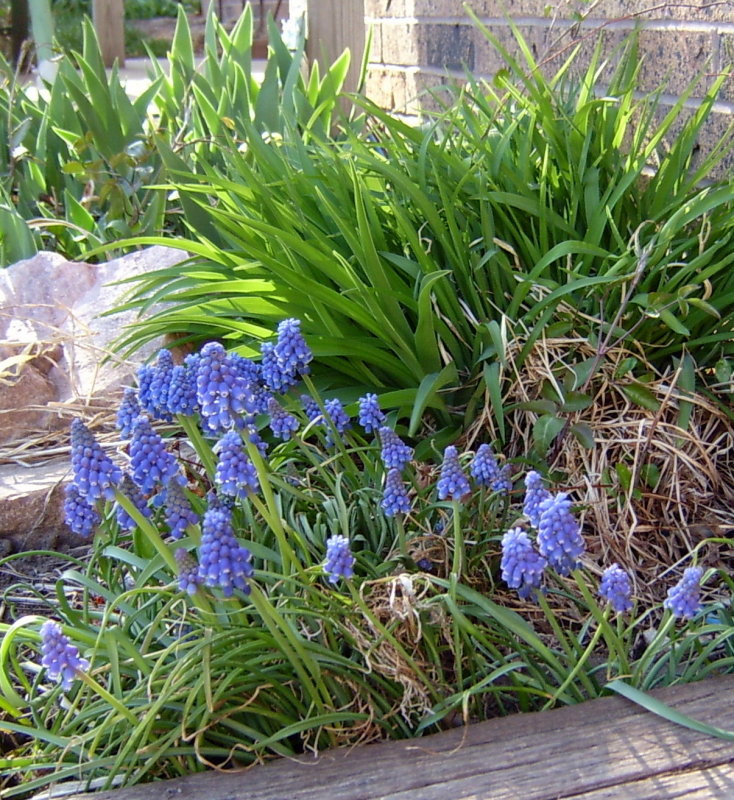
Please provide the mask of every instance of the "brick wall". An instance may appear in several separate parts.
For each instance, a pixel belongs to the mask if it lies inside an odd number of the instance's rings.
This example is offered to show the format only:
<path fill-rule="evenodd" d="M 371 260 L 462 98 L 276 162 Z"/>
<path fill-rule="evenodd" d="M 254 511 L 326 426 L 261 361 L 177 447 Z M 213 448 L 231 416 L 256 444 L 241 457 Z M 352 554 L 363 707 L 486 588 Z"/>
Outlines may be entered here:
<path fill-rule="evenodd" d="M 700 87 L 708 87 L 716 74 L 734 63 L 734 0 L 691 0 L 687 2 L 644 0 L 471 0 L 468 4 L 483 23 L 512 50 L 514 42 L 504 9 L 530 44 L 535 56 L 553 71 L 576 43 L 591 51 L 600 31 L 608 52 L 636 27 L 642 27 L 640 42 L 643 59 L 640 88 L 647 91 L 665 84 L 665 100 L 671 104 L 699 71 L 705 73 Z M 476 75 L 490 79 L 502 66 L 502 60 L 465 13 L 461 0 L 364 0 L 366 23 L 374 32 L 367 86 L 368 94 L 377 102 L 400 113 L 416 114 L 432 104 L 424 90 L 462 79 L 465 66 Z M 715 138 L 725 130 L 734 113 L 734 78 L 729 78 L 721 96 L 717 112 L 705 135 Z"/>

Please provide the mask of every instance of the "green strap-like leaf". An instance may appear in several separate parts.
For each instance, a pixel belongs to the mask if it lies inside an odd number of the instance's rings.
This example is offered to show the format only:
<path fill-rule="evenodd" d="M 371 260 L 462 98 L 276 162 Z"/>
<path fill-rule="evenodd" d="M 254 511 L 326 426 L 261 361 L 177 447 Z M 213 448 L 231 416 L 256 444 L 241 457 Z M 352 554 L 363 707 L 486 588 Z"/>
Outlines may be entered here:
<path fill-rule="evenodd" d="M 734 741 L 734 732 L 704 723 L 680 712 L 672 708 L 661 701 L 633 687 L 621 680 L 615 680 L 607 684 L 604 688 L 611 690 L 663 718 L 671 722 L 701 733 L 728 740 Z"/>

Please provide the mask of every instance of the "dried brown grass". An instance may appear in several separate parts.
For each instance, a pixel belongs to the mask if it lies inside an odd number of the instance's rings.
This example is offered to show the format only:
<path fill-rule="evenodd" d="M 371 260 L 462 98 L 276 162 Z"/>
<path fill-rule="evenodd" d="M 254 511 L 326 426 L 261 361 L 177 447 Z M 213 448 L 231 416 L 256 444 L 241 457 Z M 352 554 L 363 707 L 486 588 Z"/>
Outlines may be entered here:
<path fill-rule="evenodd" d="M 651 378 L 645 385 L 660 405 L 654 412 L 631 401 L 624 389 L 635 381 L 629 374 L 618 378 L 622 361 L 630 357 L 645 365 L 644 353 L 616 345 L 601 361 L 586 390 L 594 401 L 588 408 L 563 415 L 571 424 L 582 422 L 593 430 L 594 446 L 588 450 L 569 432 L 550 448 L 549 470 L 558 481 L 553 487 L 568 492 L 578 502 L 588 549 L 586 566 L 597 572 L 615 560 L 631 572 L 636 583 L 636 595 L 658 603 L 670 582 L 669 570 L 679 568 L 696 546 L 705 539 L 729 536 L 734 529 L 734 422 L 723 407 L 699 393 L 689 394 L 679 387 L 679 373 L 672 366 L 662 375 L 647 367 Z M 517 339 L 508 346 L 509 387 L 504 396 L 505 408 L 540 400 L 544 384 L 560 384 L 572 365 L 597 357 L 597 351 L 585 338 L 570 337 L 538 340 L 520 365 L 517 358 L 525 342 Z M 533 449 L 533 427 L 540 413 L 516 407 L 506 417 L 509 428 L 507 457 L 523 461 Z M 470 440 L 496 436 L 495 421 L 487 406 L 469 433 Z M 732 547 L 714 542 L 702 551 L 703 561 L 717 566 L 734 558 Z M 659 479 L 653 487 L 644 481 L 645 469 L 650 464 L 659 470 Z M 618 464 L 626 465 L 632 476 L 631 485 L 626 489 L 616 470 Z M 684 428 L 679 424 L 682 406 L 691 404 L 690 420 Z"/>

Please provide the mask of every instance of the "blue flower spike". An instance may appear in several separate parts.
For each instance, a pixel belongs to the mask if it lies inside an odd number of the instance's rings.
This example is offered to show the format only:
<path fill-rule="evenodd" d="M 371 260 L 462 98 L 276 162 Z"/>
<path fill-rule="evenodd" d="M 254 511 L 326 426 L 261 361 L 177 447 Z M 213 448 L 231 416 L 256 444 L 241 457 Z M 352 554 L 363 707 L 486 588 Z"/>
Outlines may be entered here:
<path fill-rule="evenodd" d="M 47 620 L 41 627 L 41 665 L 46 669 L 49 678 L 60 683 L 64 691 L 68 691 L 79 672 L 86 672 L 90 665 L 88 660 L 80 657 L 78 649 L 63 633 L 59 624 L 52 620 Z"/>
<path fill-rule="evenodd" d="M 546 558 L 536 551 L 526 532 L 520 526 L 509 530 L 504 534 L 501 544 L 502 549 L 501 564 L 501 576 L 510 588 L 517 589 L 519 596 L 523 599 L 529 599 L 539 589 L 547 562 Z"/>
<path fill-rule="evenodd" d="M 270 421 L 269 426 L 274 436 L 283 441 L 288 441 L 294 433 L 295 434 L 299 427 L 299 421 L 294 415 L 285 410 L 275 398 L 270 396 L 267 406 L 267 410 L 270 417 Z"/>
<path fill-rule="evenodd" d="M 349 539 L 342 535 L 333 535 L 326 542 L 326 557 L 323 566 L 330 582 L 336 584 L 340 578 L 350 579 L 354 574 L 353 568 L 356 559 L 352 555 Z"/>
<path fill-rule="evenodd" d="M 173 455 L 166 450 L 164 440 L 153 428 L 147 416 L 141 413 L 136 419 L 133 425 L 129 453 L 133 480 L 145 494 L 151 494 L 158 485 L 165 486 L 173 477 L 182 482 L 186 482 L 179 470 L 177 462 Z"/>
<path fill-rule="evenodd" d="M 230 431 L 222 437 L 217 446 L 218 454 L 218 461 L 215 474 L 215 482 L 218 486 L 220 492 L 238 498 L 244 498 L 250 493 L 258 492 L 260 488 L 259 480 L 256 469 L 247 454 L 240 435 L 237 431 Z"/>
<path fill-rule="evenodd" d="M 241 427 L 248 422 L 255 409 L 255 403 L 252 389 L 233 359 L 228 356 L 223 346 L 216 342 L 209 342 L 200 350 L 196 380 L 198 401 L 203 424 L 211 432 L 224 432 L 234 427 Z"/>
<path fill-rule="evenodd" d="M 454 500 L 461 501 L 466 499 L 471 494 L 471 486 L 461 467 L 459 460 L 458 449 L 452 445 L 445 447 L 443 461 L 437 487 L 438 496 L 440 500 Z"/>
<path fill-rule="evenodd" d="M 178 481 L 171 479 L 166 486 L 162 499 L 165 506 L 165 521 L 169 527 L 171 536 L 175 540 L 182 538 L 188 525 L 197 525 L 200 517 L 193 509 L 182 487 Z"/>
<path fill-rule="evenodd" d="M 83 497 L 74 483 L 69 483 L 65 489 L 64 510 L 65 522 L 72 531 L 78 535 L 90 538 L 101 522 L 101 517 L 93 506 Z"/>
<path fill-rule="evenodd" d="M 152 513 L 140 488 L 138 487 L 129 474 L 125 473 L 119 486 L 120 491 L 145 518 L 150 518 Z M 137 523 L 128 513 L 122 505 L 118 505 L 116 511 L 116 517 L 118 524 L 122 530 L 129 532 L 133 531 L 137 527 Z"/>
<path fill-rule="evenodd" d="M 537 540 L 540 553 L 547 559 L 548 563 L 559 575 L 566 576 L 577 566 L 585 547 L 579 523 L 571 512 L 572 502 L 565 493 L 560 493 L 541 502 L 539 509 L 538 535 Z"/>
<path fill-rule="evenodd" d="M 220 588 L 224 597 L 231 597 L 236 588 L 247 595 L 251 591 L 247 581 L 253 574 L 250 551 L 239 543 L 235 537 L 232 525 L 231 512 L 222 505 L 217 508 L 210 508 L 205 512 L 202 524 L 202 533 L 199 553 L 200 557 L 198 575 L 202 582 L 208 586 Z"/>
<path fill-rule="evenodd" d="M 481 486 L 491 487 L 493 482 L 499 478 L 500 474 L 500 470 L 497 461 L 490 445 L 485 443 L 480 445 L 470 465 L 470 473 L 477 484 Z"/>
<path fill-rule="evenodd" d="M 192 596 L 196 593 L 199 587 L 203 583 L 203 579 L 199 573 L 199 566 L 191 554 L 185 548 L 177 548 L 174 553 L 174 557 L 179 571 L 177 584 L 180 590 Z"/>
<path fill-rule="evenodd" d="M 388 471 L 385 481 L 381 506 L 386 516 L 395 516 L 398 514 L 407 514 L 411 508 L 411 503 L 406 488 L 402 479 L 400 470 L 393 468 Z"/>
<path fill-rule="evenodd" d="M 126 387 L 123 391 L 123 397 L 120 403 L 116 416 L 116 425 L 123 440 L 129 439 L 132 431 L 132 425 L 135 419 L 141 412 L 136 390 L 130 387 Z"/>
<path fill-rule="evenodd" d="M 540 507 L 543 502 L 551 498 L 551 494 L 548 489 L 544 486 L 541 475 L 536 470 L 530 470 L 525 477 L 525 485 L 526 489 L 523 507 L 523 512 L 530 522 L 533 527 L 537 528 L 540 521 Z"/>
<path fill-rule="evenodd" d="M 615 562 L 603 571 L 599 586 L 599 596 L 607 602 L 616 613 L 621 614 L 629 611 L 633 608 L 632 595 L 632 586 L 629 574 Z"/>
<path fill-rule="evenodd" d="M 413 457 L 413 449 L 402 441 L 396 433 L 386 426 L 383 426 L 378 429 L 379 436 L 381 443 L 381 458 L 386 469 L 394 469 L 403 470 Z"/>
<path fill-rule="evenodd" d="M 386 418 L 384 413 L 380 408 L 378 398 L 375 393 L 368 393 L 359 399 L 358 403 L 359 407 L 358 416 L 359 423 L 368 434 L 375 432 L 383 425 Z"/>
<path fill-rule="evenodd" d="M 703 568 L 699 566 L 693 566 L 685 569 L 682 577 L 679 582 L 668 590 L 666 598 L 663 603 L 664 607 L 669 609 L 674 617 L 686 620 L 692 619 L 701 610 L 700 585 L 703 574 Z"/>
<path fill-rule="evenodd" d="M 92 504 L 99 499 L 113 500 L 115 488 L 122 478 L 122 471 L 105 453 L 90 431 L 80 419 L 76 418 L 71 422 L 71 458 L 73 477 L 73 482 L 76 486 L 80 495 Z"/>
<path fill-rule="evenodd" d="M 331 398 L 324 401 L 324 407 L 331 425 L 323 421 L 326 432 L 325 443 L 329 448 L 335 444 L 332 426 L 335 428 L 337 434 L 341 435 L 351 428 L 351 421 L 349 417 L 346 413 L 341 402 L 338 398 Z"/>

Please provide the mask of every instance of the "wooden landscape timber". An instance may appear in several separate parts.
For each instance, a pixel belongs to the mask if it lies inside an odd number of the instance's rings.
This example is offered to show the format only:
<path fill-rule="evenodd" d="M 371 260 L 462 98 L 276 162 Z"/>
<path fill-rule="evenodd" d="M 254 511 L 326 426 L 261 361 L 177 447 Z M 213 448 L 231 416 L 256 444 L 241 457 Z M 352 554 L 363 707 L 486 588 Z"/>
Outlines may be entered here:
<path fill-rule="evenodd" d="M 617 695 L 550 711 L 512 715 L 416 739 L 381 743 L 321 753 L 318 759 L 282 759 L 239 772 L 206 772 L 159 783 L 71 796 L 66 800 L 146 800 L 152 795 L 181 800 L 315 800 L 327 794 L 342 800 L 613 800 L 723 800 L 734 797 L 734 741 L 706 735 L 668 721 Z M 713 726 L 734 730 L 734 674 L 652 691 L 652 695 L 682 713 Z"/>

